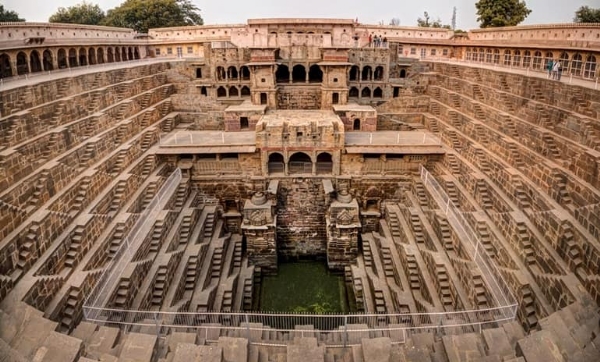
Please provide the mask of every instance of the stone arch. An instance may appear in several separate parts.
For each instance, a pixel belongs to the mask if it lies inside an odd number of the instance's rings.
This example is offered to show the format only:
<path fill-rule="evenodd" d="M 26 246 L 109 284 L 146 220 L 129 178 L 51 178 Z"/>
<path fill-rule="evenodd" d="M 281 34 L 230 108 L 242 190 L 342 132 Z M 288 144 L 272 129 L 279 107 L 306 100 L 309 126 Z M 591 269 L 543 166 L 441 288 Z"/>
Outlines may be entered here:
<path fill-rule="evenodd" d="M 485 50 L 483 48 L 479 48 L 478 52 L 479 54 L 479 56 L 478 61 L 480 62 L 484 62 L 485 54 Z"/>
<path fill-rule="evenodd" d="M 289 83 L 290 79 L 290 74 L 288 66 L 282 64 L 278 65 L 275 75 L 277 84 L 278 83 Z"/>
<path fill-rule="evenodd" d="M 97 63 L 96 56 L 96 51 L 94 47 L 90 47 L 88 50 L 88 56 L 89 64 L 92 65 L 96 64 Z"/>
<path fill-rule="evenodd" d="M 527 51 L 524 51 L 523 60 L 523 64 L 521 65 L 525 68 L 527 68 L 531 66 L 531 53 L 529 50 L 525 50 Z"/>
<path fill-rule="evenodd" d="M 134 47 L 134 59 L 139 60 L 141 57 L 139 51 L 139 47 Z"/>
<path fill-rule="evenodd" d="M 292 72 L 292 82 L 306 82 L 306 69 L 303 65 L 299 64 L 298 64 L 293 67 Z"/>
<path fill-rule="evenodd" d="M 3 54 L 0 54 L 0 78 L 5 78 L 14 76 L 13 75 L 11 65 L 11 60 L 9 55 L 5 53 L 1 53 Z"/>
<path fill-rule="evenodd" d="M 24 51 L 23 53 L 22 51 L 17 54 L 17 59 L 16 57 L 17 63 L 17 75 L 28 74 L 29 72 L 29 67 L 28 63 L 27 56 Z"/>
<path fill-rule="evenodd" d="M 492 49 L 488 48 L 487 50 L 486 48 L 486 53 L 485 62 L 488 63 L 492 63 Z"/>
<path fill-rule="evenodd" d="M 383 80 L 384 72 L 384 68 L 381 66 L 377 66 L 375 69 L 374 74 L 373 76 L 374 80 L 380 81 Z"/>
<path fill-rule="evenodd" d="M 69 59 L 69 67 L 73 68 L 78 66 L 78 63 L 77 52 L 75 48 L 73 48 L 69 49 L 68 57 Z"/>
<path fill-rule="evenodd" d="M 33 73 L 42 71 L 42 64 L 39 53 L 37 50 L 32 50 L 30 53 L 30 72 Z"/>
<path fill-rule="evenodd" d="M 238 97 L 239 95 L 239 91 L 237 87 L 233 86 L 232 85 L 229 89 L 229 97 Z"/>
<path fill-rule="evenodd" d="M 590 54 L 591 55 L 588 55 L 585 62 L 584 67 L 583 77 L 585 78 L 589 78 L 591 79 L 595 77 L 596 71 L 596 58 L 595 56 Z"/>
<path fill-rule="evenodd" d="M 227 92 L 225 88 L 226 87 L 220 86 L 221 87 L 217 88 L 217 97 L 225 97 L 227 96 Z"/>
<path fill-rule="evenodd" d="M 237 80 L 238 76 L 238 71 L 236 67 L 234 66 L 230 66 L 227 70 L 227 78 L 231 80 Z"/>
<path fill-rule="evenodd" d="M 511 64 L 511 50 L 507 49 L 504 52 L 504 59 L 503 64 L 506 66 L 510 66 Z"/>
<path fill-rule="evenodd" d="M 358 66 L 354 65 L 350 68 L 349 75 L 349 81 L 358 81 L 359 79 L 359 75 L 360 71 Z"/>
<path fill-rule="evenodd" d="M 332 156 L 330 153 L 326 152 L 322 152 L 317 155 L 316 164 L 316 170 L 317 174 L 331 174 L 333 171 L 333 161 Z"/>
<path fill-rule="evenodd" d="M 515 50 L 513 56 L 513 58 L 512 65 L 517 67 L 521 66 L 521 54 L 520 50 Z"/>
<path fill-rule="evenodd" d="M 269 175 L 270 174 L 275 173 L 283 173 L 285 168 L 284 162 L 284 156 L 280 153 L 275 152 L 270 154 L 268 158 L 268 162 L 267 166 Z"/>
<path fill-rule="evenodd" d="M 121 60 L 121 51 L 119 47 L 115 47 L 114 51 L 115 53 L 115 62 L 120 62 Z"/>
<path fill-rule="evenodd" d="M 80 66 L 84 66 L 88 65 L 87 54 L 85 48 L 80 48 L 79 53 L 79 64 Z"/>
<path fill-rule="evenodd" d="M 540 50 L 534 52 L 532 66 L 533 69 L 542 69 L 542 54 Z"/>
<path fill-rule="evenodd" d="M 303 152 L 297 152 L 293 154 L 289 157 L 288 167 L 289 173 L 293 174 L 302 173 L 312 173 L 312 161 L 311 157 L 307 154 Z"/>
<path fill-rule="evenodd" d="M 353 120 L 353 130 L 356 131 L 360 131 L 361 129 L 361 120 L 357 118 Z"/>
<path fill-rule="evenodd" d="M 493 52 L 493 63 L 495 64 L 499 64 L 500 62 L 500 50 L 498 49 L 494 49 Z"/>
<path fill-rule="evenodd" d="M 42 58 L 43 70 L 46 71 L 50 71 L 54 70 L 53 60 L 53 56 L 52 52 L 48 49 L 47 49 L 43 51 Z"/>
<path fill-rule="evenodd" d="M 373 98 L 381 98 L 383 97 L 383 93 L 381 88 L 380 87 L 376 87 L 373 92 Z"/>
<path fill-rule="evenodd" d="M 250 71 L 248 67 L 246 66 L 242 66 L 240 69 L 239 75 L 241 80 L 245 81 L 250 80 Z"/>
<path fill-rule="evenodd" d="M 359 91 L 357 87 L 351 87 L 349 91 L 349 98 L 358 98 L 359 96 Z"/>
<path fill-rule="evenodd" d="M 247 86 L 243 86 L 241 89 L 240 95 L 243 97 L 249 96 L 251 95 L 250 88 Z"/>
<path fill-rule="evenodd" d="M 573 75 L 577 76 L 581 76 L 582 64 L 582 57 L 580 53 L 575 53 L 577 54 L 573 55 L 572 62 L 571 71 Z"/>
<path fill-rule="evenodd" d="M 559 58 L 562 65 L 563 73 L 568 73 L 569 71 L 570 63 L 569 59 L 569 55 L 567 52 L 563 51 Z"/>
<path fill-rule="evenodd" d="M 97 60 L 98 64 L 102 64 L 106 62 L 105 61 L 104 48 L 100 47 L 97 50 Z"/>
<path fill-rule="evenodd" d="M 364 98 L 370 98 L 371 96 L 371 91 L 369 87 L 364 87 L 361 92 L 361 97 Z"/>
<path fill-rule="evenodd" d="M 401 69 L 399 75 L 400 78 L 406 78 L 406 69 Z"/>
<path fill-rule="evenodd" d="M 366 66 L 362 68 L 361 79 L 364 81 L 372 80 L 372 69 L 370 66 Z"/>
<path fill-rule="evenodd" d="M 108 47 L 107 52 L 107 62 L 110 63 L 114 62 L 115 61 L 114 56 L 113 49 L 112 47 Z"/>
<path fill-rule="evenodd" d="M 227 79 L 226 78 L 226 73 L 225 68 L 221 66 L 217 66 L 216 71 L 216 78 L 218 81 Z"/>
<path fill-rule="evenodd" d="M 379 211 L 380 207 L 380 202 L 382 198 L 382 195 L 380 190 L 374 186 L 371 186 L 365 193 L 362 200 L 364 209 L 370 211 Z"/>
<path fill-rule="evenodd" d="M 309 69 L 309 75 L 308 73 L 309 78 L 309 82 L 316 83 L 321 83 L 323 80 L 323 73 L 319 66 L 317 64 L 313 64 Z"/>
<path fill-rule="evenodd" d="M 57 58 L 57 62 L 59 70 L 60 69 L 68 68 L 69 67 L 68 63 L 67 54 L 64 48 L 60 48 L 58 51 Z"/>

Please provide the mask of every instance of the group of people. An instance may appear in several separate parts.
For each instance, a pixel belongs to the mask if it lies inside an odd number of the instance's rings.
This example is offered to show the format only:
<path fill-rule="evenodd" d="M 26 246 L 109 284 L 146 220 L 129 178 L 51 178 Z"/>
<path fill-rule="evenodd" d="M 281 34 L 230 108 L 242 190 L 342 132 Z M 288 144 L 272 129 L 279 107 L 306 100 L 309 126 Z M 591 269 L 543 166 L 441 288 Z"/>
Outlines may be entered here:
<path fill-rule="evenodd" d="M 378 35 L 373 36 L 372 32 L 370 35 L 369 33 L 369 46 L 372 47 L 387 47 L 387 41 L 388 43 L 387 37 L 382 37 Z"/>
<path fill-rule="evenodd" d="M 557 59 L 554 60 L 550 59 L 547 64 L 546 68 L 548 71 L 548 78 L 549 78 L 560 81 L 561 76 L 562 72 L 562 66 L 561 62 Z"/>

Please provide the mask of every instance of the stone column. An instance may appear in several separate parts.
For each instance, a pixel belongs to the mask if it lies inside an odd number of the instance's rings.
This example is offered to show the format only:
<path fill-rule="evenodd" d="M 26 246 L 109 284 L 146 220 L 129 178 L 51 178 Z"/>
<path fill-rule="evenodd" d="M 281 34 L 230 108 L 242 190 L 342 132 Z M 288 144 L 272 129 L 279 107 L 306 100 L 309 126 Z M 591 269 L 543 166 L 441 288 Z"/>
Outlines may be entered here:
<path fill-rule="evenodd" d="M 58 60 L 58 51 L 57 49 L 56 53 L 53 51 L 51 51 L 52 57 L 52 66 L 54 70 L 55 70 L 59 69 Z"/>

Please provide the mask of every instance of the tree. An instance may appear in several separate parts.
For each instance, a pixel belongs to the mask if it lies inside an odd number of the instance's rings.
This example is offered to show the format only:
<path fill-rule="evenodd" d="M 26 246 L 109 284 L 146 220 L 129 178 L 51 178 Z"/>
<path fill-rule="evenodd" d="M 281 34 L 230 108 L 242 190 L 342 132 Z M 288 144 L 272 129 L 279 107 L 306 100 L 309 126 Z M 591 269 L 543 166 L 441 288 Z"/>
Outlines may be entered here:
<path fill-rule="evenodd" d="M 573 20 L 576 23 L 600 23 L 600 9 L 594 9 L 587 6 L 582 6 L 575 12 L 575 16 Z"/>
<path fill-rule="evenodd" d="M 455 7 L 453 7 L 453 9 L 451 21 L 451 26 L 452 30 L 456 30 L 456 22 L 457 8 Z"/>
<path fill-rule="evenodd" d="M 399 26 L 400 24 L 400 18 L 395 18 L 397 17 L 390 19 L 389 25 L 394 26 Z"/>
<path fill-rule="evenodd" d="M 477 21 L 481 23 L 480 26 L 482 28 L 510 26 L 515 26 L 522 22 L 532 12 L 527 7 L 525 2 L 520 0 L 479 0 L 475 5 L 477 9 Z"/>
<path fill-rule="evenodd" d="M 109 10 L 103 24 L 111 26 L 130 28 L 142 33 L 147 33 L 148 29 L 155 28 L 194 25 L 203 25 L 203 20 L 199 12 L 201 10 L 189 0 L 127 0 L 116 8 Z"/>
<path fill-rule="evenodd" d="M 18 17 L 20 16 L 15 11 L 5 10 L 3 5 L 0 4 L 0 22 L 23 22 L 26 20 Z"/>
<path fill-rule="evenodd" d="M 419 27 L 423 27 L 442 28 L 451 29 L 451 25 L 443 25 L 440 18 L 438 17 L 436 21 L 430 22 L 430 17 L 427 11 L 425 11 L 424 14 L 424 18 L 420 18 L 420 16 L 417 20 L 417 24 Z"/>
<path fill-rule="evenodd" d="M 81 3 L 67 8 L 59 7 L 57 12 L 50 16 L 49 22 L 54 23 L 69 23 L 93 25 L 99 25 L 105 17 L 104 11 L 96 4 L 94 5 L 85 1 Z"/>

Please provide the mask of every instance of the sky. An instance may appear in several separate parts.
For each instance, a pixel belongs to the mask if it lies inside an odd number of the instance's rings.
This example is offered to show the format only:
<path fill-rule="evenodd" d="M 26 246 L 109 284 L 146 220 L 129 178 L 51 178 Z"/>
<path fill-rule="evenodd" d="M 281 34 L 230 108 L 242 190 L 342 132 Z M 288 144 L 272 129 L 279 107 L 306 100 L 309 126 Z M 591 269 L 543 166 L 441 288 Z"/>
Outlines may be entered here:
<path fill-rule="evenodd" d="M 246 0 L 210 0 L 206 1 L 192 0 L 201 10 L 201 14 L 206 24 L 236 24 L 245 23 L 248 18 L 268 18 L 272 17 L 293 18 L 321 17 L 334 18 L 358 19 L 360 23 L 376 24 L 382 21 L 387 25 L 392 18 L 400 18 L 400 25 L 415 26 L 417 18 L 423 16 L 423 12 L 427 11 L 433 20 L 440 18 L 444 24 L 451 24 L 452 9 L 455 5 L 457 9 L 457 28 L 465 30 L 478 28 L 475 4 L 476 0 L 422 0 L 418 1 L 380 0 Z M 572 22 L 575 10 L 584 5 L 596 8 L 600 7 L 600 0 L 527 0 L 526 4 L 533 11 L 522 24 L 542 24 Z M 54 0 L 50 1 L 32 0 L 2 0 L 5 9 L 15 11 L 28 21 L 45 22 L 60 7 L 67 7 L 80 3 L 82 0 Z M 105 11 L 118 5 L 125 0 L 86 0 L 92 3 L 97 4 Z"/>

